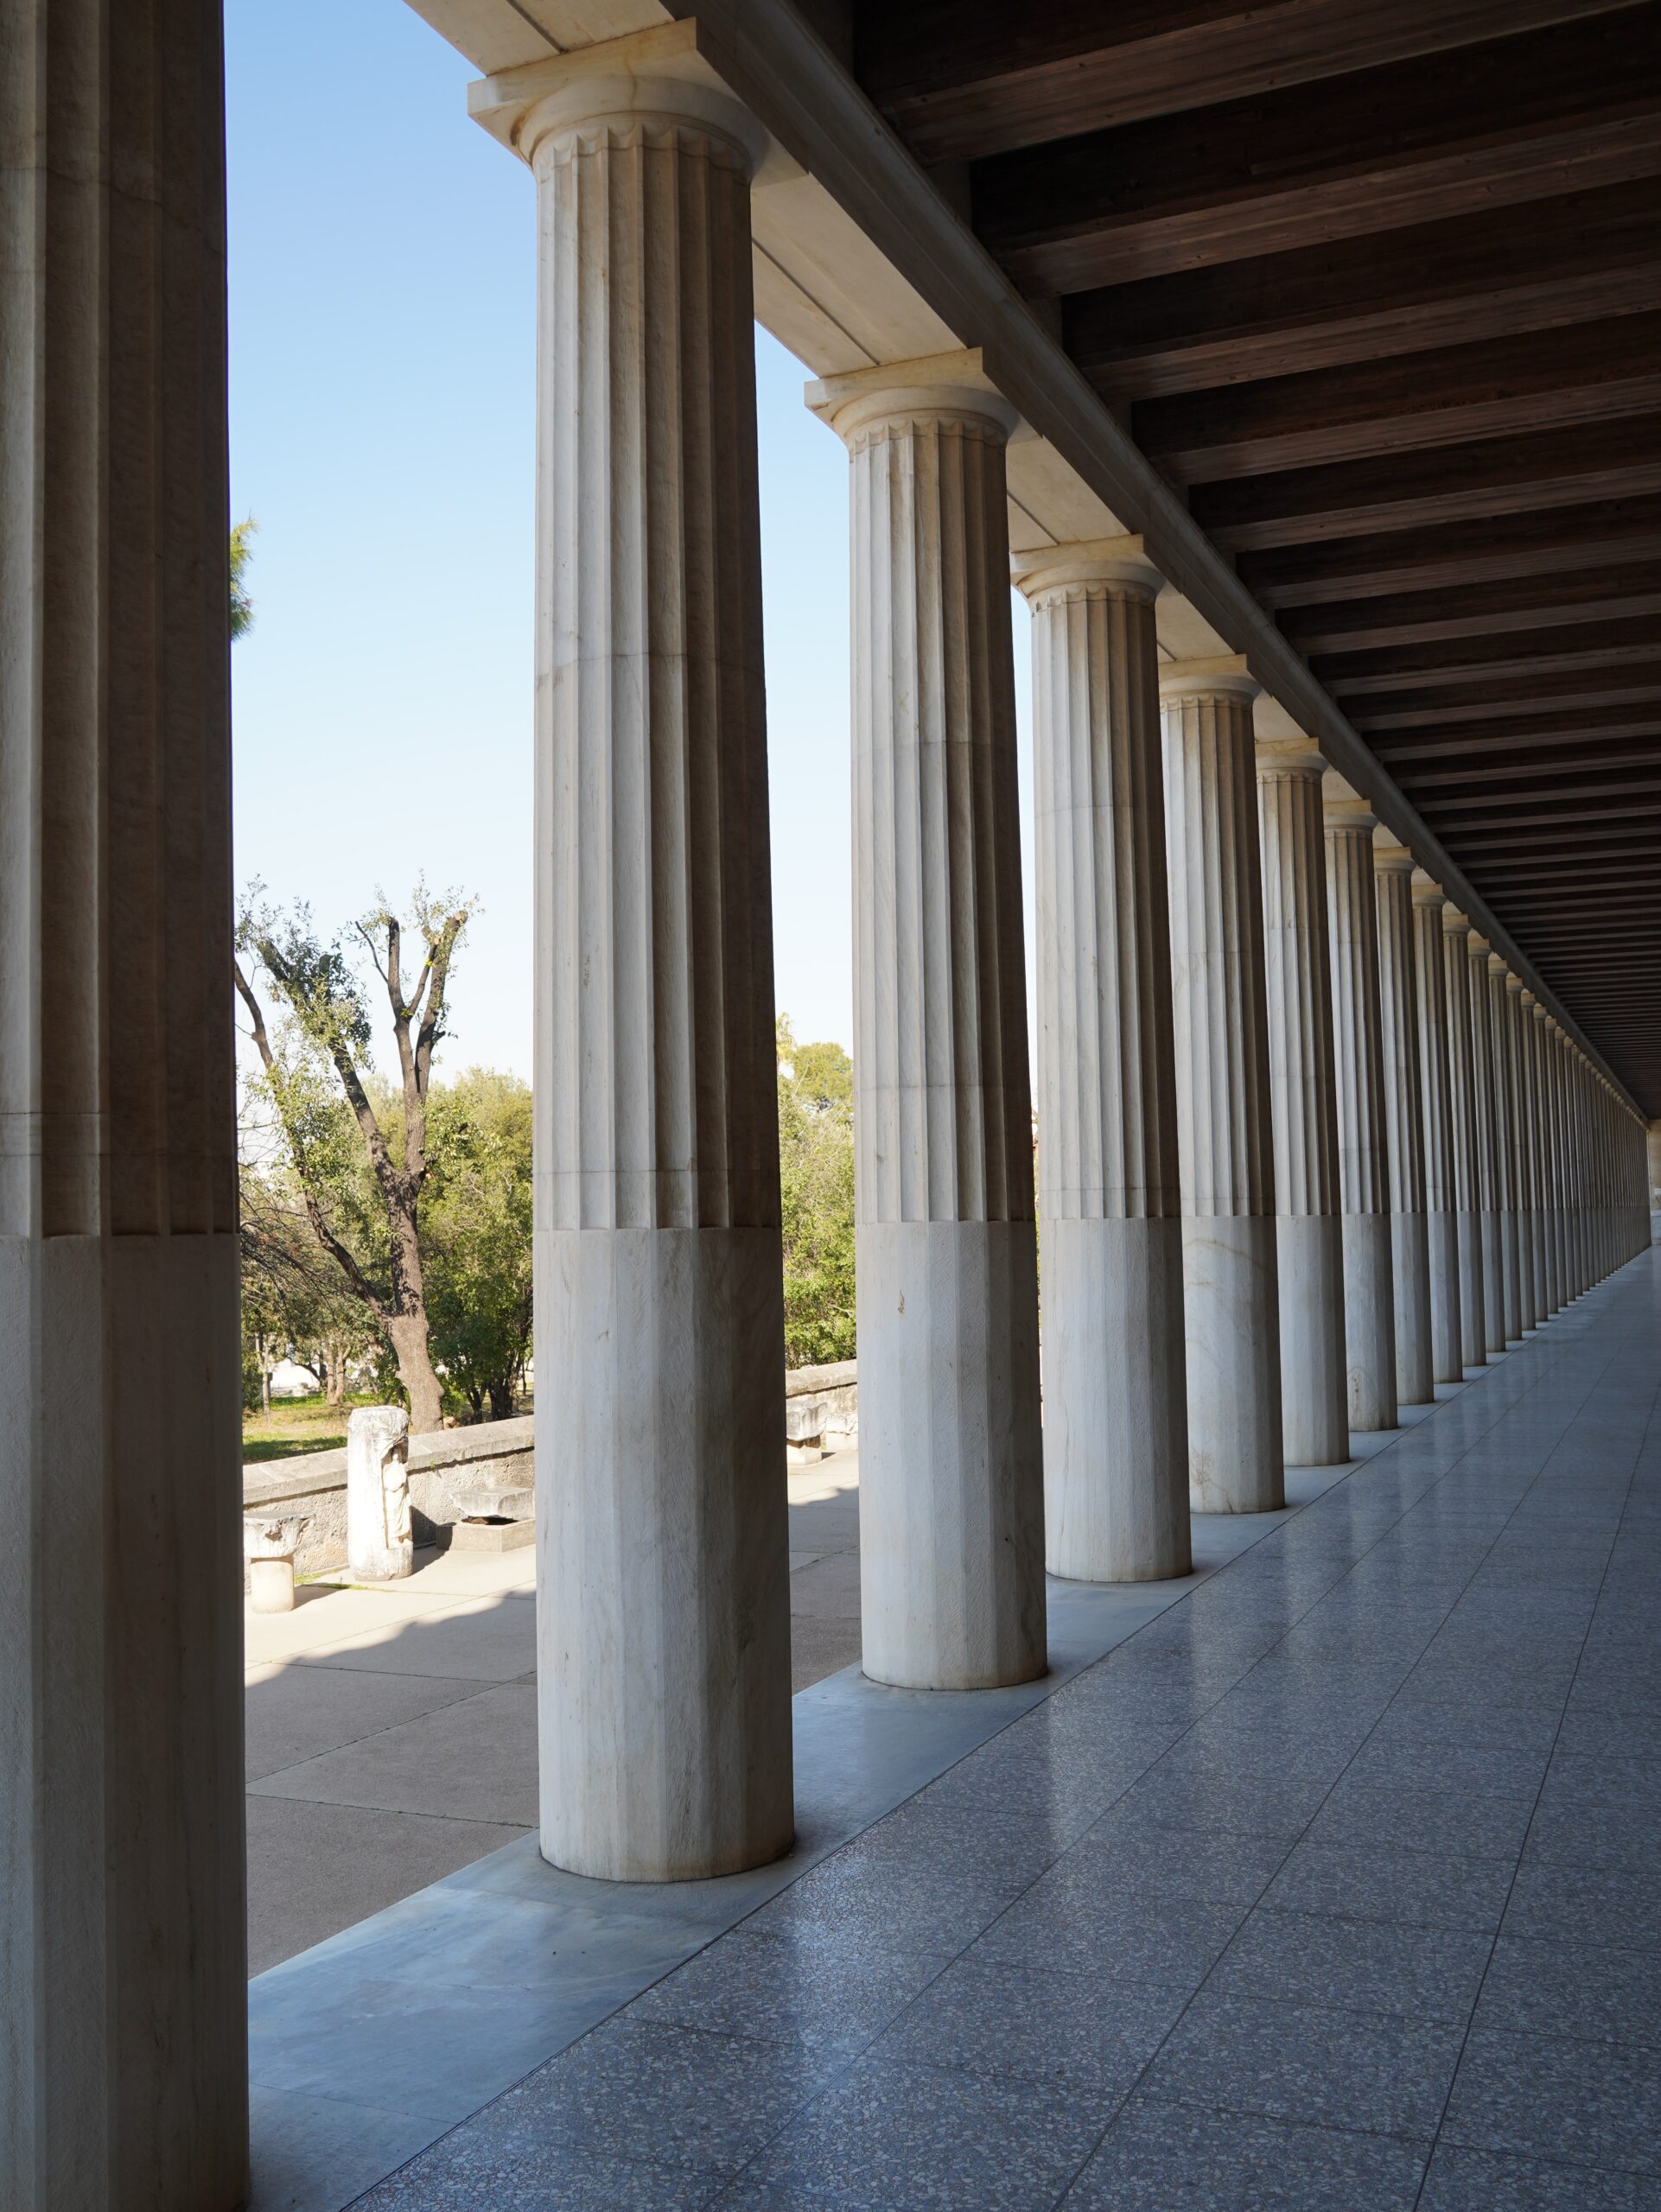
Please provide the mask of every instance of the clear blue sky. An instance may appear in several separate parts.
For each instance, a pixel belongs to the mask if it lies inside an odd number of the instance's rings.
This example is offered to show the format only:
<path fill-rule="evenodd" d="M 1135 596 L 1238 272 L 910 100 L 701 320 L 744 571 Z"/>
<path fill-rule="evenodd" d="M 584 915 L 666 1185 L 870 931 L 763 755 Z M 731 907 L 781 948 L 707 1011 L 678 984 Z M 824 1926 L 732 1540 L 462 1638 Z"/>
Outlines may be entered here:
<path fill-rule="evenodd" d="M 397 902 L 418 876 L 476 892 L 484 902 L 455 981 L 449 1062 L 530 1071 L 533 267 L 532 182 L 527 171 L 465 116 L 469 66 L 398 0 L 227 0 L 232 514 L 256 516 L 254 631 L 234 651 L 238 880 L 261 878 L 277 899 L 305 898 L 330 930 L 370 906 L 378 883 Z M 804 409 L 802 366 L 757 332 L 778 1002 L 803 1037 L 851 1040 L 846 459 L 839 441 Z M 1026 616 L 1015 628 L 1025 729 Z"/>

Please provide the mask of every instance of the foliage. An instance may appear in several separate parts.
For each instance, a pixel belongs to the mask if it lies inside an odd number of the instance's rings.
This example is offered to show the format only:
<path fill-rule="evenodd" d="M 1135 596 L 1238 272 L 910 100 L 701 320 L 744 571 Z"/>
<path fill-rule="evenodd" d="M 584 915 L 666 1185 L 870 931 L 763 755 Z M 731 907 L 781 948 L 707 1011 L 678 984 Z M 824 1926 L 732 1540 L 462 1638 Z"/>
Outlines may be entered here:
<path fill-rule="evenodd" d="M 487 1402 L 497 1418 L 512 1414 L 531 1349 L 532 1312 L 532 1120 L 530 1086 L 512 1075 L 474 1068 L 448 1085 L 435 1086 L 430 1103 L 429 1145 L 433 1162 L 423 1221 L 422 1241 L 433 1344 L 449 1389 L 480 1413 Z"/>
<path fill-rule="evenodd" d="M 246 573 L 251 556 L 251 537 L 259 525 L 251 516 L 232 527 L 229 541 L 229 583 L 230 637 L 234 640 L 246 634 L 254 624 L 254 604 L 246 587 Z"/>
<path fill-rule="evenodd" d="M 855 1230 L 852 1067 L 847 1052 L 837 1043 L 796 1044 L 786 1016 L 778 1022 L 778 1073 L 785 1290 L 786 1364 L 792 1367 L 852 1358 L 855 1355 Z"/>

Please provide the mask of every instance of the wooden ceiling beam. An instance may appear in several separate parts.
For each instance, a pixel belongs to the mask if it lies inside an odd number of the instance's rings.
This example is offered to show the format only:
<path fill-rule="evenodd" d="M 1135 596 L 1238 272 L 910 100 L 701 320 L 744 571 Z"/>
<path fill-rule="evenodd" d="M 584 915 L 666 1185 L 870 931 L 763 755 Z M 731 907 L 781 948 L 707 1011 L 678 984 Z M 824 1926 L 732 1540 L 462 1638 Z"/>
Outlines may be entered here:
<path fill-rule="evenodd" d="M 1435 723 L 1423 729 L 1377 733 L 1369 737 L 1369 748 L 1396 778 L 1416 762 L 1467 762 L 1473 765 L 1517 759 L 1524 761 L 1539 753 L 1550 753 L 1561 747 L 1568 759 L 1584 749 L 1615 747 L 1661 734 L 1661 711 L 1634 709 L 1632 721 L 1601 721 L 1577 729 L 1572 718 L 1545 717 L 1537 723 L 1509 724 L 1486 723 L 1450 733 Z"/>
<path fill-rule="evenodd" d="M 1661 626 L 1650 613 L 1584 621 L 1574 627 L 1514 626 L 1486 633 L 1314 655 L 1310 668 L 1336 696 L 1355 696 L 1403 689 L 1427 678 L 1441 683 L 1486 681 L 1500 676 L 1548 675 L 1621 666 L 1653 658 L 1661 649 Z"/>
<path fill-rule="evenodd" d="M 1350 363 L 1564 327 L 1654 308 L 1661 257 L 1661 187 L 1647 179 L 1517 207 L 1461 215 L 1302 251 L 1274 254 L 1076 293 L 1063 301 L 1062 335 L 1069 353 L 1113 402 L 1251 382 Z"/>
<path fill-rule="evenodd" d="M 1524 348 L 1509 338 L 1142 402 L 1131 410 L 1131 432 L 1145 452 L 1177 481 L 1214 480 L 1391 451 L 1403 452 L 1527 432 L 1655 409 L 1661 378 L 1661 314 L 1634 313 L 1596 324 L 1540 333 Z"/>
<path fill-rule="evenodd" d="M 983 242 L 1029 296 L 1053 296 L 1221 264 L 1321 247 L 1333 242 L 1656 176 L 1661 165 L 1661 14 L 1648 2 L 1606 16 L 1297 85 L 983 158 L 971 169 L 972 223 Z"/>
<path fill-rule="evenodd" d="M 1235 563 L 1241 579 L 1263 605 L 1276 610 L 1312 604 L 1365 600 L 1375 594 L 1461 588 L 1504 580 L 1563 576 L 1576 569 L 1661 560 L 1661 498 L 1620 498 L 1568 509 L 1474 518 L 1428 531 L 1403 531 L 1241 554 Z"/>
<path fill-rule="evenodd" d="M 1632 799 L 1661 800 L 1661 773 L 1636 772 L 1599 776 L 1594 782 L 1546 784 L 1513 790 L 1477 786 L 1467 791 L 1435 791 L 1417 800 L 1420 814 L 1438 835 L 1499 828 L 1531 827 L 1541 823 L 1550 828 L 1587 821 L 1630 817 Z"/>
<path fill-rule="evenodd" d="M 1500 760 L 1490 764 L 1469 758 L 1429 768 L 1390 763 L 1394 780 L 1423 810 L 1424 804 L 1461 801 L 1468 794 L 1486 793 L 1491 799 L 1502 799 L 1538 785 L 1542 791 L 1575 791 L 1585 782 L 1653 766 L 1661 772 L 1661 739 L 1622 748 L 1543 748 L 1520 760 Z M 1416 795 L 1429 795 L 1422 803 Z"/>
<path fill-rule="evenodd" d="M 1281 630 L 1305 656 L 1419 645 L 1434 640 L 1474 638 L 1515 629 L 1523 615 L 1533 631 L 1569 630 L 1584 622 L 1661 613 L 1661 563 L 1594 569 L 1553 576 L 1531 576 L 1447 591 L 1400 593 L 1283 610 L 1278 618 Z"/>
<path fill-rule="evenodd" d="M 1661 416 L 1637 416 L 1581 424 L 1574 429 L 1493 440 L 1427 454 L 1378 457 L 1190 487 L 1189 508 L 1196 520 L 1224 550 L 1255 549 L 1384 529 L 1426 529 L 1454 519 L 1577 505 L 1590 500 L 1661 492 Z"/>
<path fill-rule="evenodd" d="M 1581 712 L 1594 703 L 1607 709 L 1645 708 L 1661 701 L 1661 661 L 1586 670 L 1560 692 L 1545 686 L 1537 675 L 1493 676 L 1480 686 L 1459 683 L 1417 686 L 1399 692 L 1371 695 L 1354 702 L 1346 711 L 1356 729 L 1368 733 L 1414 728 L 1430 718 L 1443 725 L 1507 721 L 1525 713 L 1554 718 L 1554 726 L 1567 727 L 1558 718 Z"/>
<path fill-rule="evenodd" d="M 1005 0 L 860 0 L 854 11 L 854 69 L 867 93 L 922 161 L 970 158 L 1285 86 L 1603 11 L 1610 0 L 1393 0 L 1386 10 L 1351 0 L 1118 0 L 1108 10 L 1097 0 L 1048 0 L 1042 8 L 1013 11 Z"/>

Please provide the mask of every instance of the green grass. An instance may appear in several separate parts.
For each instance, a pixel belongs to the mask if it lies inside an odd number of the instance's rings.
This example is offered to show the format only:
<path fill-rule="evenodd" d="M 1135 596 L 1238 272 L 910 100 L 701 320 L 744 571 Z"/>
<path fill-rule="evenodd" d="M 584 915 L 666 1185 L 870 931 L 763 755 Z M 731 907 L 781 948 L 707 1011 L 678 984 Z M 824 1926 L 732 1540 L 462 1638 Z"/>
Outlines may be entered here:
<path fill-rule="evenodd" d="M 346 1407 L 330 1406 L 321 1393 L 305 1398 L 274 1402 L 270 1413 L 245 1414 L 243 1431 L 244 1464 L 279 1460 L 297 1455 L 344 1446 L 346 1440 L 345 1417 L 351 1406 L 379 1402 L 371 1393 L 349 1395 Z"/>

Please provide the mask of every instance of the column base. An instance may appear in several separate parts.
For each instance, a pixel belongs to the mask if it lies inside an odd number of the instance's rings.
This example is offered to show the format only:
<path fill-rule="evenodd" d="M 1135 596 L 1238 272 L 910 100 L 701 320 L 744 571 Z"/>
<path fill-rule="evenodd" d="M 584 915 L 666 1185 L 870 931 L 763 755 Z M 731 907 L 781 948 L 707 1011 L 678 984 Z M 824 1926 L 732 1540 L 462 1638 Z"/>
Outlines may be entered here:
<path fill-rule="evenodd" d="M 764 1864 L 791 1847 L 793 1822 L 780 1255 L 776 1229 L 546 1230 L 537 1236 L 538 1489 L 540 1821 L 543 1856 L 569 1871 L 609 1880 L 662 1881 L 716 1877 Z"/>
<path fill-rule="evenodd" d="M 1047 1664 L 1043 1547 L 1043 1478 L 1039 1407 L 1035 1233 L 1032 1222 L 859 1224 L 856 1252 L 860 1376 L 861 1573 L 863 1671 L 874 1680 L 901 1688 L 963 1689 L 1017 1684 L 1045 1673 Z"/>
<path fill-rule="evenodd" d="M 1389 1216 L 1374 1213 L 1346 1213 L 1342 1219 L 1345 1345 L 1348 1427 L 1358 1433 L 1387 1430 L 1397 1426 L 1397 1370 L 1391 1223 Z"/>
<path fill-rule="evenodd" d="M 1342 1224 L 1338 1216 L 1277 1216 L 1276 1221 L 1282 1398 L 1282 1441 L 1288 1465 L 1331 1465 L 1349 1459 L 1344 1306 L 1345 1292 Z"/>
<path fill-rule="evenodd" d="M 1278 1510 L 1285 1503 L 1275 1222 L 1270 1217 L 1184 1217 L 1182 1233 L 1191 1505 L 1198 1512 L 1256 1512 Z"/>
<path fill-rule="evenodd" d="M 1043 1228 L 1043 1435 L 1047 1563 L 1051 1573 L 1071 1580 L 1102 1583 L 1167 1579 L 1191 1572 L 1187 1421 L 1185 1376 L 1181 1224 L 1174 1218 L 1047 1219 Z"/>

